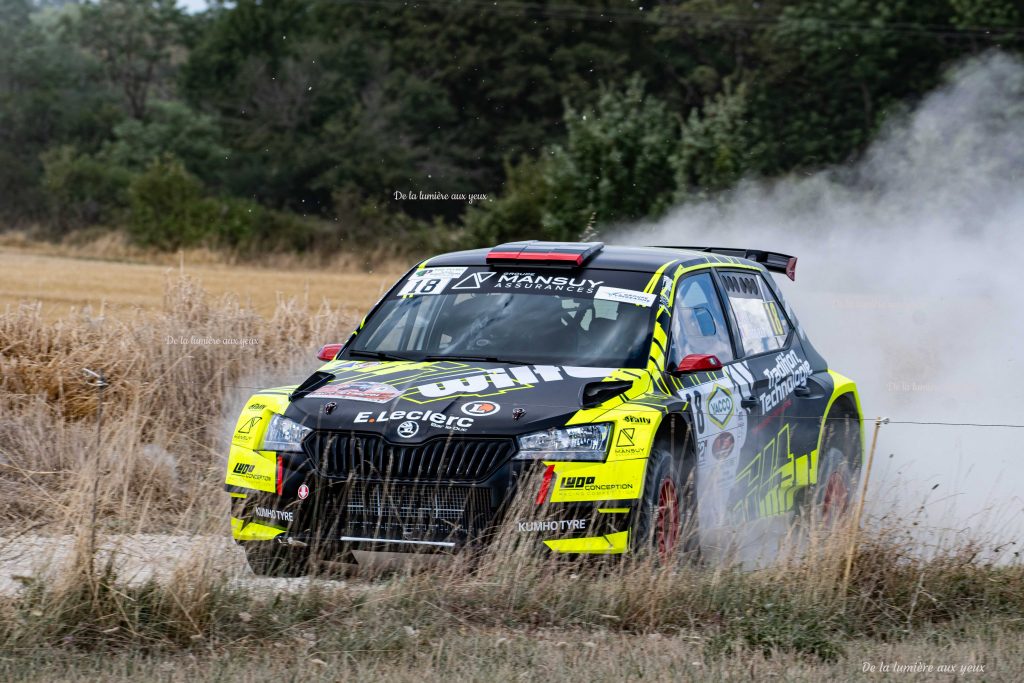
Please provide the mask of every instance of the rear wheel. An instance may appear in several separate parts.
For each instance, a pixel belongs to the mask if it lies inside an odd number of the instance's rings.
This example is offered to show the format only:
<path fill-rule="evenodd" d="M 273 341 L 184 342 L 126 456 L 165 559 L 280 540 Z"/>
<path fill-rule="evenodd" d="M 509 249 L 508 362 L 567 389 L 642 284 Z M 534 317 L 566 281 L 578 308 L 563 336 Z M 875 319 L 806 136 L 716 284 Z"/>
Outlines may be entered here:
<path fill-rule="evenodd" d="M 695 523 L 696 519 L 692 459 L 676 459 L 667 451 L 655 449 L 649 458 L 642 497 L 639 504 L 632 537 L 632 550 L 638 557 L 650 557 L 661 563 L 669 563 L 684 555 L 695 551 L 697 546 Z"/>
<path fill-rule="evenodd" d="M 251 541 L 243 544 L 248 564 L 254 573 L 258 576 L 291 578 L 309 575 L 311 566 L 310 555 L 308 548 L 288 546 L 273 540 L 267 541 Z"/>

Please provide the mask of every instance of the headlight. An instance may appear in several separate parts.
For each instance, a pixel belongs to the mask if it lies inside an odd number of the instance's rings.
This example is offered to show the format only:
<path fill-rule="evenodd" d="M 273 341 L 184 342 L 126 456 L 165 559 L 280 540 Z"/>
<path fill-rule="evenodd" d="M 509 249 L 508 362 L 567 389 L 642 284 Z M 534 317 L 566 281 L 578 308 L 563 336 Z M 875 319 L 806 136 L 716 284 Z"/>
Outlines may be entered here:
<path fill-rule="evenodd" d="M 264 434 L 261 450 L 278 451 L 302 451 L 301 443 L 304 437 L 313 430 L 279 414 L 274 414 Z"/>
<path fill-rule="evenodd" d="M 519 451 L 514 459 L 526 460 L 604 461 L 606 457 L 608 437 L 610 432 L 610 425 L 605 423 L 562 428 L 555 428 L 518 437 Z"/>

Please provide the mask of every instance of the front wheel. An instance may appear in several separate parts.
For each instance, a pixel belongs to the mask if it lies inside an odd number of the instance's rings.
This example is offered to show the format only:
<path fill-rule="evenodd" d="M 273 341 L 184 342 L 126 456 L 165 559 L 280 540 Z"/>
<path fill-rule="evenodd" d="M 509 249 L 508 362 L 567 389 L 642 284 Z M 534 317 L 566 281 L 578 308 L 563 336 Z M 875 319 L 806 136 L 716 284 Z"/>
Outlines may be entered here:
<path fill-rule="evenodd" d="M 682 555 L 694 552 L 697 546 L 695 501 L 692 460 L 686 459 L 679 461 L 666 451 L 654 450 L 649 458 L 642 497 L 639 503 L 632 539 L 632 552 L 640 557 L 650 557 L 661 563 L 670 563 Z"/>

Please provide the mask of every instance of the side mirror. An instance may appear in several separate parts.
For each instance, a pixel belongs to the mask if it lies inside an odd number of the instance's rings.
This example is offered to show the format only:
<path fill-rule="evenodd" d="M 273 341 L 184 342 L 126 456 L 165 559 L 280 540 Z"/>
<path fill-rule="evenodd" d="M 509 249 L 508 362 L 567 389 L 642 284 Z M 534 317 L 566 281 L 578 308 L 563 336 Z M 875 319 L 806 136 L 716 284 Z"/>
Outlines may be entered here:
<path fill-rule="evenodd" d="M 673 372 L 676 374 L 682 374 L 701 371 L 712 371 L 721 369 L 722 365 L 720 360 L 714 354 L 691 354 L 684 357 Z"/>
<path fill-rule="evenodd" d="M 345 344 L 339 343 L 325 344 L 319 351 L 317 355 L 318 360 L 329 361 L 334 360 Z"/>

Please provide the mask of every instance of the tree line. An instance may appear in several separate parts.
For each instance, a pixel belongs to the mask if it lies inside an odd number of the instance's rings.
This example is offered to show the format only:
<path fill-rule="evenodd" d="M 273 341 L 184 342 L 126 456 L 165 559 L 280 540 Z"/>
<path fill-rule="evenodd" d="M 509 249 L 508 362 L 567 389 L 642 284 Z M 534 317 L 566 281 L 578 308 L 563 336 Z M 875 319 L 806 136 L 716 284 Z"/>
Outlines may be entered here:
<path fill-rule="evenodd" d="M 659 216 L 672 205 L 712 195 L 745 178 L 769 178 L 847 161 L 862 150 L 884 120 L 935 86 L 949 63 L 990 49 L 1021 50 L 1024 3 L 1019 0 L 646 0 L 531 0 L 523 2 L 347 0 L 216 0 L 204 11 L 190 14 L 172 0 L 0 0 L 0 221 L 7 227 L 29 225 L 50 238 L 96 227 L 125 230 L 140 244 L 170 249 L 199 244 L 257 253 L 268 249 L 353 250 L 387 243 L 422 252 L 529 237 L 570 240 L 607 225 Z"/>

